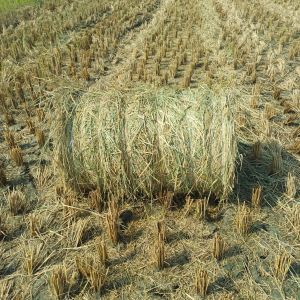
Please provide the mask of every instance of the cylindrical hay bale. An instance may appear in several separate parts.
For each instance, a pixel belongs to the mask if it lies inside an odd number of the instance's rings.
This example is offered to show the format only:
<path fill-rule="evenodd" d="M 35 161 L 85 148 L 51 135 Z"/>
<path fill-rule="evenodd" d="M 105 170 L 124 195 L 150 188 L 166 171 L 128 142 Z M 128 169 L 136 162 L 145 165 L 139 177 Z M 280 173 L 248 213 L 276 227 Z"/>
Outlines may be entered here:
<path fill-rule="evenodd" d="M 172 191 L 176 194 L 203 193 L 210 193 L 219 198 L 225 198 L 233 188 L 237 147 L 233 118 L 228 97 L 224 95 L 215 96 L 207 87 L 181 92 L 177 92 L 170 89 L 157 89 L 145 85 L 137 87 L 115 90 L 111 88 L 106 91 L 85 94 L 78 102 L 64 101 L 66 106 L 59 118 L 59 123 L 53 136 L 55 144 L 56 156 L 60 169 L 68 183 L 80 190 L 98 187 L 104 193 L 116 193 L 130 197 L 143 196 L 150 197 L 160 191 Z"/>

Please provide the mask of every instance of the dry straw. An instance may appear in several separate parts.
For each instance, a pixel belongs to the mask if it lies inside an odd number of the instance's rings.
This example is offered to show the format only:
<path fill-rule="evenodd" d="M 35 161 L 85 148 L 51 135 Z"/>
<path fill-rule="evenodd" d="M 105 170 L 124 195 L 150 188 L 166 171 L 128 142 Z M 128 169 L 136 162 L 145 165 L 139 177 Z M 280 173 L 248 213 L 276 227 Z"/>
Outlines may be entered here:
<path fill-rule="evenodd" d="M 195 274 L 195 278 L 196 292 L 203 297 L 205 297 L 207 294 L 209 283 L 208 271 L 201 269 L 197 269 Z"/>
<path fill-rule="evenodd" d="M 49 282 L 49 287 L 51 292 L 55 297 L 55 299 L 60 300 L 64 299 L 67 294 L 68 279 L 66 266 L 62 265 L 58 265 L 53 270 L 50 275 L 48 280 Z"/>
<path fill-rule="evenodd" d="M 288 173 L 288 176 L 286 180 L 286 193 L 287 197 L 293 199 L 296 195 L 297 192 L 296 177 L 294 176 L 290 173 Z"/>
<path fill-rule="evenodd" d="M 207 211 L 208 203 L 208 198 L 203 198 L 205 199 L 197 199 L 196 204 L 196 210 L 195 212 L 197 217 L 199 217 L 201 219 L 205 219 Z"/>
<path fill-rule="evenodd" d="M 235 221 L 236 227 L 237 232 L 243 235 L 247 235 L 249 232 L 251 228 L 252 221 L 252 217 L 250 209 L 244 203 L 241 205 L 240 203 L 237 208 L 237 212 L 235 217 Z"/>
<path fill-rule="evenodd" d="M 13 148 L 9 151 L 11 159 L 15 162 L 16 166 L 22 166 L 24 163 L 23 159 L 23 155 L 20 147 L 18 146 L 14 148 Z"/>
<path fill-rule="evenodd" d="M 94 292 L 100 294 L 102 291 L 105 283 L 107 279 L 108 271 L 103 265 L 99 265 L 97 260 L 93 256 L 89 255 L 91 256 L 85 256 L 80 258 L 76 257 L 75 261 L 77 268 L 77 269 L 81 276 L 87 280 L 92 288 L 93 288 Z"/>
<path fill-rule="evenodd" d="M 107 222 L 108 234 L 113 244 L 116 245 L 118 242 L 120 237 L 119 234 L 119 205 L 116 199 L 112 197 L 108 203 L 108 212 L 106 220 Z"/>
<path fill-rule="evenodd" d="M 100 264 L 104 266 L 108 265 L 107 264 L 108 258 L 108 254 L 106 244 L 104 239 L 99 237 L 95 239 L 95 244 L 96 252 L 98 256 Z"/>
<path fill-rule="evenodd" d="M 275 276 L 281 281 L 283 281 L 285 278 L 287 274 L 291 264 L 291 257 L 288 253 L 284 252 L 282 252 L 275 256 L 274 266 Z"/>
<path fill-rule="evenodd" d="M 157 231 L 158 235 L 157 236 L 157 244 L 155 244 L 155 251 L 157 268 L 160 270 L 164 268 L 165 264 L 165 248 L 166 230 L 165 223 L 162 221 L 158 222 L 157 223 Z"/>
<path fill-rule="evenodd" d="M 213 242 L 213 257 L 219 260 L 223 257 L 225 250 L 225 243 L 222 237 L 219 232 L 217 232 L 214 237 Z"/>
<path fill-rule="evenodd" d="M 12 215 L 16 215 L 21 214 L 26 210 L 27 202 L 26 196 L 24 194 L 21 190 L 14 190 L 10 192 L 9 192 L 7 196 L 7 199 L 9 206 L 10 211 Z"/>
<path fill-rule="evenodd" d="M 7 178 L 5 173 L 4 166 L 3 168 L 0 164 L 0 187 L 6 185 L 7 183 Z"/>
<path fill-rule="evenodd" d="M 233 188 L 237 147 L 232 111 L 230 107 L 232 100 L 222 92 L 218 95 L 214 94 L 205 86 L 192 91 L 177 92 L 167 88 L 156 89 L 147 85 L 139 85 L 138 87 L 120 88 L 107 87 L 99 92 L 89 92 L 78 101 L 73 100 L 72 93 L 67 92 L 59 105 L 60 116 L 52 134 L 55 144 L 57 162 L 68 184 L 79 190 L 91 190 L 99 187 L 104 194 L 119 193 L 128 196 L 143 195 L 149 197 L 166 189 L 175 193 L 210 192 L 221 198 L 226 197 Z M 62 102 L 66 106 L 61 109 Z"/>
<path fill-rule="evenodd" d="M 260 208 L 261 204 L 261 196 L 262 190 L 261 186 L 257 186 L 257 187 L 252 188 L 252 192 L 251 201 L 253 207 L 256 208 Z"/>

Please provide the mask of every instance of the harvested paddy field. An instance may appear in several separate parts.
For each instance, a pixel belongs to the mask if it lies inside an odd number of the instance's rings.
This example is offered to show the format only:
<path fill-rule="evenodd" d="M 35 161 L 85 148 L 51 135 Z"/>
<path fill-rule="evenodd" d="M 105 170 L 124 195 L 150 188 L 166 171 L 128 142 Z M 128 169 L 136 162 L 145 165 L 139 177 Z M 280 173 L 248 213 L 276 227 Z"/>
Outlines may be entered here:
<path fill-rule="evenodd" d="M 297 0 L 180 0 L 89 0 L 38 1 L 0 2 L 0 299 L 263 299 L 300 299 L 300 4 Z"/>

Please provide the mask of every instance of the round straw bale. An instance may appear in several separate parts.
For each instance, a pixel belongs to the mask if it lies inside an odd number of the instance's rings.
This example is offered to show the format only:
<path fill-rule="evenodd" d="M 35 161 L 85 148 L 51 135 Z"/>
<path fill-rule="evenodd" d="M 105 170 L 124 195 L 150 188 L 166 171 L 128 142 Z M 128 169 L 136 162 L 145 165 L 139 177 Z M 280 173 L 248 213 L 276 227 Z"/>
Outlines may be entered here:
<path fill-rule="evenodd" d="M 237 152 L 237 146 L 234 127 L 234 123 L 229 101 L 226 95 L 215 95 L 206 87 L 180 92 L 165 88 L 155 89 L 144 84 L 136 87 L 117 89 L 110 88 L 96 93 L 86 93 L 78 102 L 64 101 L 66 108 L 60 114 L 59 123 L 53 136 L 55 144 L 56 156 L 60 169 L 67 183 L 80 190 L 98 187 L 104 193 L 118 193 L 130 197 L 142 196 L 150 197 L 162 190 L 172 191 L 176 194 L 203 193 L 211 193 L 217 197 L 222 198 L 226 197 L 233 187 Z"/>

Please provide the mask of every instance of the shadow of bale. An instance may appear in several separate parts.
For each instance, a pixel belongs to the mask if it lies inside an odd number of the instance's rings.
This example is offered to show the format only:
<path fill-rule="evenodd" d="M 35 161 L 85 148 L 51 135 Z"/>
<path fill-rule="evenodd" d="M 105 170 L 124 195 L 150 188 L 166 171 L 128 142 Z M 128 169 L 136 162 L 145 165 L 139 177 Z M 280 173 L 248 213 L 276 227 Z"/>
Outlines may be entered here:
<path fill-rule="evenodd" d="M 300 171 L 300 164 L 296 157 L 282 148 L 280 144 L 274 141 L 266 143 L 262 143 L 260 149 L 260 154 L 258 158 L 254 158 L 252 145 L 247 144 L 240 142 L 238 145 L 238 149 L 239 153 L 242 158 L 238 163 L 236 171 L 236 183 L 232 194 L 229 199 L 233 202 L 237 202 L 238 200 L 245 201 L 251 201 L 252 190 L 254 187 L 261 186 L 262 190 L 262 206 L 275 206 L 278 200 L 284 195 L 286 188 L 286 180 L 289 172 L 299 177 Z M 278 170 L 274 170 L 273 164 L 276 159 L 280 167 Z M 279 150 L 279 155 L 275 153 L 275 148 L 278 153 Z"/>

